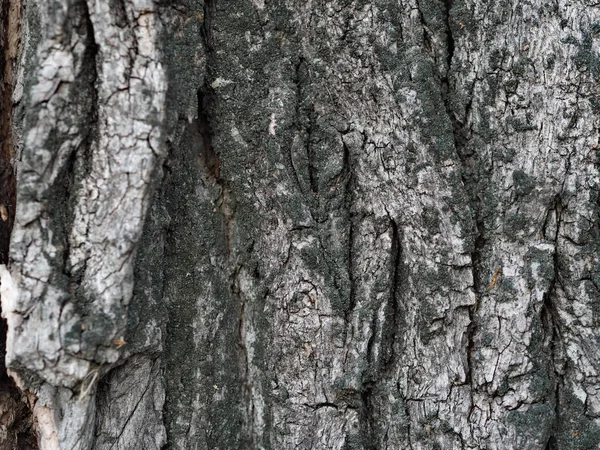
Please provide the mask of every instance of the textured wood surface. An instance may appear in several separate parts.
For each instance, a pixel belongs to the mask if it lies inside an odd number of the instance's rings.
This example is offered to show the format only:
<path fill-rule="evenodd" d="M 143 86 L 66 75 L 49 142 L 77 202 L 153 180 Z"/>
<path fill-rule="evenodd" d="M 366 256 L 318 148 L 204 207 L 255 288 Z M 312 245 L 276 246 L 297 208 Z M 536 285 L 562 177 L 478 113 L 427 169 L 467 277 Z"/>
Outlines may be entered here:
<path fill-rule="evenodd" d="M 543 2 L 462 0 L 376 1 L 247 1 L 53 0 L 28 3 L 25 16 L 27 49 L 21 127 L 23 143 L 17 182 L 17 211 L 8 271 L 3 277 L 2 312 L 9 322 L 7 363 L 21 385 L 38 396 L 36 411 L 44 449 L 522 449 L 595 449 L 600 441 L 599 352 L 600 329 L 599 226 L 600 6 L 583 0 Z"/>

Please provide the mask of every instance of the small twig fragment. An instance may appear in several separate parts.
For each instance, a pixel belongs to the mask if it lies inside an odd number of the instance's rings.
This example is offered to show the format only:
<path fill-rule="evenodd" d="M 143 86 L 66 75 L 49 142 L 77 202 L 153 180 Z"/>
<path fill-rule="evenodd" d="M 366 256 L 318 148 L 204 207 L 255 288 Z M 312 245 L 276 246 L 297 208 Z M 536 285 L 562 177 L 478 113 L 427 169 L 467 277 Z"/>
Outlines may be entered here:
<path fill-rule="evenodd" d="M 127 342 L 121 339 L 117 339 L 113 341 L 113 344 L 119 348 L 127 344 Z"/>
<path fill-rule="evenodd" d="M 80 404 L 87 395 L 88 395 L 95 383 L 98 377 L 99 372 L 99 368 L 90 372 L 83 381 L 82 384 L 78 401 Z"/>
<path fill-rule="evenodd" d="M 490 291 L 494 288 L 501 273 L 502 269 L 500 266 L 499 268 L 497 268 L 493 276 L 490 284 L 487 290 Z"/>

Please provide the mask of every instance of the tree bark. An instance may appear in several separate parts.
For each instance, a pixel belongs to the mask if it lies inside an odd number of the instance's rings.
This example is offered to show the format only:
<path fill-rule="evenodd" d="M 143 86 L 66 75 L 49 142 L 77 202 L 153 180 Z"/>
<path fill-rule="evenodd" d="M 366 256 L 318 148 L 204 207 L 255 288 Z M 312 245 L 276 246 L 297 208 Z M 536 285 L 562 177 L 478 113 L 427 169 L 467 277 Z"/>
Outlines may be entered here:
<path fill-rule="evenodd" d="M 596 449 L 600 444 L 600 159 L 600 6 L 588 0 L 529 2 L 466 0 L 340 0 L 299 2 L 278 0 L 3 0 L 3 76 L 1 147 L 0 251 L 11 243 L 7 269 L 2 269 L 2 314 L 6 321 L 6 367 L 15 384 L 0 373 L 0 408 L 5 390 L 20 409 L 21 421 L 0 416 L 7 437 L 27 449 L 35 437 L 40 449 L 336 449 L 340 450 L 419 449 Z"/>

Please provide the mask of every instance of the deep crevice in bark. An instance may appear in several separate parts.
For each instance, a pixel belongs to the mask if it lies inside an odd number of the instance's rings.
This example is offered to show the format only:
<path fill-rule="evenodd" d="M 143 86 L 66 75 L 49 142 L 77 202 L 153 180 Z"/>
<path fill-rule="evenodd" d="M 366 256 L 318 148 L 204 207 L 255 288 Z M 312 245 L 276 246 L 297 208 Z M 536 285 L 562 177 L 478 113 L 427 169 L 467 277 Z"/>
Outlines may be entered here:
<path fill-rule="evenodd" d="M 256 413 L 250 355 L 247 346 L 246 330 L 248 317 L 247 301 L 240 285 L 240 275 L 245 265 L 237 260 L 240 255 L 236 254 L 236 250 L 232 241 L 234 232 L 236 205 L 230 194 L 230 189 L 226 179 L 221 177 L 219 154 L 215 150 L 213 143 L 213 130 L 211 121 L 216 107 L 217 97 L 215 91 L 208 81 L 211 77 L 213 66 L 214 37 L 212 32 L 214 17 L 216 10 L 216 0 L 205 0 L 201 34 L 207 56 L 207 73 L 204 83 L 197 92 L 198 98 L 197 126 L 203 142 L 201 161 L 207 173 L 207 177 L 213 181 L 219 188 L 219 195 L 213 204 L 223 218 L 223 229 L 229 269 L 229 291 L 236 304 L 237 312 L 237 322 L 235 326 L 238 359 L 241 369 L 242 388 L 241 393 L 245 398 L 246 413 L 245 434 L 242 438 L 250 448 L 257 448 L 257 443 L 259 439 L 254 432 L 254 420 Z M 246 256 L 253 252 L 253 242 L 245 250 Z M 259 277 L 258 273 L 254 273 L 255 278 Z"/>
<path fill-rule="evenodd" d="M 474 248 L 471 254 L 472 275 L 473 281 L 473 287 L 475 298 L 475 304 L 468 308 L 470 323 L 467 330 L 467 365 L 466 382 L 472 386 L 472 369 L 473 365 L 472 358 L 475 351 L 474 337 L 477 327 L 475 319 L 475 314 L 479 306 L 482 291 L 481 286 L 481 254 L 486 245 L 485 232 L 483 221 L 479 219 L 479 210 L 475 209 L 477 234 L 475 239 Z"/>
<path fill-rule="evenodd" d="M 354 265 L 355 267 L 354 256 L 355 234 L 355 227 L 351 211 L 349 214 L 348 239 L 348 263 L 347 268 L 349 279 L 349 299 L 348 308 L 345 315 L 346 323 L 349 323 L 351 312 L 356 308 L 356 290 L 354 272 Z"/>
<path fill-rule="evenodd" d="M 365 450 L 377 450 L 377 436 L 375 430 L 375 420 L 372 402 L 372 395 L 376 384 L 372 382 L 367 383 L 363 383 L 360 394 L 361 402 L 361 408 L 359 412 L 360 414 L 362 427 L 363 441 Z"/>
<path fill-rule="evenodd" d="M 309 184 L 311 192 L 315 200 L 318 199 L 319 191 L 319 175 L 315 162 L 315 151 L 312 139 L 313 129 L 316 118 L 316 114 L 313 107 L 308 112 L 307 116 L 308 120 L 308 124 L 305 130 L 306 134 L 306 150 L 308 162 L 307 166 L 308 170 Z M 317 222 L 321 222 L 323 220 L 317 214 Z"/>
<path fill-rule="evenodd" d="M 400 281 L 400 271 L 402 259 L 401 235 L 396 221 L 390 218 L 390 224 L 392 231 L 391 260 L 391 284 L 386 325 L 382 339 L 382 373 L 387 373 L 391 371 L 395 362 L 395 344 L 400 321 L 400 310 L 398 300 L 398 285 Z"/>
<path fill-rule="evenodd" d="M 86 269 L 86 260 L 82 267 L 70 267 L 69 260 L 71 251 L 69 237 L 74 218 L 74 210 L 73 205 L 76 200 L 77 190 L 76 186 L 87 178 L 91 170 L 91 164 L 94 141 L 98 139 L 98 94 L 96 84 L 98 80 L 98 73 L 96 63 L 99 48 L 94 36 L 94 30 L 87 3 L 83 1 L 78 3 L 78 8 L 74 8 L 73 14 L 78 17 L 72 23 L 76 23 L 81 19 L 79 34 L 84 34 L 86 38 L 86 49 L 83 56 L 85 61 L 80 79 L 76 80 L 74 89 L 75 95 L 81 97 L 75 101 L 88 107 L 85 116 L 89 118 L 84 125 L 85 129 L 81 143 L 71 155 L 58 184 L 57 189 L 63 192 L 53 194 L 57 200 L 57 210 L 60 210 L 63 218 L 62 231 L 64 235 L 63 272 L 69 277 L 69 290 L 72 295 L 77 295 Z M 66 199 L 62 203 L 59 199 Z"/>
<path fill-rule="evenodd" d="M 52 218 L 52 229 L 55 239 L 59 244 L 62 251 L 57 254 L 56 262 L 60 269 L 58 283 L 64 283 L 66 290 L 77 300 L 74 304 L 83 324 L 78 331 L 78 339 L 83 342 L 88 331 L 86 325 L 93 315 L 90 311 L 92 300 L 80 287 L 87 268 L 87 261 L 75 266 L 71 266 L 71 234 L 75 217 L 75 206 L 81 189 L 91 170 L 91 161 L 94 143 L 98 137 L 98 94 L 96 86 L 98 76 L 96 59 L 98 54 L 98 46 L 94 36 L 94 29 L 87 3 L 79 0 L 69 10 L 68 33 L 79 37 L 86 47 L 82 55 L 81 71 L 70 87 L 70 101 L 74 104 L 80 105 L 81 117 L 86 118 L 77 124 L 81 129 L 81 142 L 69 155 L 68 159 L 61 169 L 61 173 L 50 187 L 47 194 L 49 203 L 53 205 Z M 78 388 L 80 395 L 86 395 L 94 386 L 95 377 L 92 377 L 81 382 Z M 90 374 L 100 370 L 96 367 Z M 61 316 L 63 312 L 64 303 L 60 311 Z"/>
<path fill-rule="evenodd" d="M 214 49 L 214 38 L 212 29 L 213 27 L 213 22 L 216 11 L 216 0 L 205 0 L 204 4 L 203 19 L 203 23 L 201 29 L 201 33 L 205 46 L 206 52 L 212 52 Z"/>
<path fill-rule="evenodd" d="M 239 306 L 239 310 L 238 323 L 236 324 L 237 330 L 238 346 L 241 364 L 242 364 L 242 377 L 244 384 L 242 391 L 247 398 L 246 406 L 248 409 L 246 418 L 248 422 L 246 423 L 248 435 L 251 439 L 251 448 L 255 448 L 253 436 L 253 431 L 254 403 L 252 400 L 252 390 L 250 378 L 250 364 L 248 352 L 246 345 L 245 327 L 246 313 L 246 303 L 240 291 L 239 282 L 239 272 L 242 266 L 239 266 L 231 276 L 231 292 L 233 296 L 237 301 Z"/>
<path fill-rule="evenodd" d="M 453 58 L 455 45 L 454 39 L 451 28 L 450 21 L 450 11 L 453 4 L 453 0 L 444 0 L 444 4 L 445 10 L 444 12 L 446 21 L 447 33 L 447 59 L 448 71 L 450 71 L 452 58 Z"/>
<path fill-rule="evenodd" d="M 200 157 L 202 163 L 207 172 L 207 176 L 219 184 L 221 183 L 220 174 L 220 164 L 218 156 L 215 152 L 212 140 L 212 132 L 209 120 L 208 112 L 210 105 L 214 100 L 214 91 L 206 84 L 197 92 L 198 100 L 198 116 L 197 123 L 198 131 L 202 137 L 203 145 Z"/>
<path fill-rule="evenodd" d="M 353 204 L 353 196 L 352 192 L 353 184 L 353 177 L 351 163 L 350 150 L 342 138 L 343 154 L 343 163 L 342 176 L 347 179 L 344 194 L 344 207 L 348 215 L 348 244 L 347 267 L 349 283 L 348 306 L 345 316 L 345 320 L 348 325 L 351 313 L 354 309 L 356 305 L 356 285 L 354 273 L 355 268 L 354 253 L 356 227 L 354 222 L 355 218 L 352 210 Z"/>
<path fill-rule="evenodd" d="M 331 408 L 337 410 L 338 410 L 338 406 L 334 403 L 328 402 L 320 402 L 322 403 L 310 404 L 304 404 L 302 405 L 315 411 L 322 408 Z"/>
<path fill-rule="evenodd" d="M 431 39 L 428 32 L 428 27 L 425 19 L 423 15 L 422 8 L 419 1 L 417 1 L 417 8 L 420 22 L 422 26 L 423 32 L 423 43 L 424 49 L 431 53 L 433 50 Z"/>
<path fill-rule="evenodd" d="M 560 394 L 561 388 L 564 384 L 564 378 L 556 366 L 556 361 L 558 349 L 557 346 L 560 345 L 560 332 L 557 317 L 558 313 L 553 303 L 552 299 L 556 294 L 556 289 L 557 283 L 560 283 L 559 276 L 558 243 L 563 206 L 561 197 L 558 194 L 555 198 L 553 207 L 551 210 L 555 217 L 556 227 L 554 234 L 550 239 L 554 243 L 553 264 L 554 273 L 547 292 L 543 296 L 543 301 L 540 313 L 541 322 L 544 333 L 544 339 L 549 348 L 550 356 L 549 362 L 550 368 L 554 373 L 555 380 L 554 399 L 554 422 L 551 430 L 555 430 L 560 427 L 561 418 L 560 415 Z M 556 445 L 555 432 L 551 431 L 548 440 L 546 448 L 549 450 L 554 450 Z M 546 227 L 549 221 L 547 216 L 544 226 L 543 234 L 546 235 Z"/>
<path fill-rule="evenodd" d="M 16 182 L 15 171 L 12 164 L 15 154 L 13 135 L 13 106 L 12 99 L 14 80 L 13 68 L 15 67 L 20 41 L 20 18 L 23 6 L 20 0 L 0 0 L 0 58 L 2 62 L 0 69 L 1 96 L 0 105 L 0 138 L 1 142 L 0 155 L 0 264 L 8 264 L 10 239 L 16 207 Z M 20 390 L 8 373 L 5 365 L 7 326 L 6 319 L 0 318 L 0 450 L 34 450 L 38 448 L 37 437 L 33 421 L 32 404 L 25 393 Z"/>
<path fill-rule="evenodd" d="M 406 422 L 406 434 L 409 447 L 409 450 L 413 450 L 412 440 L 411 435 L 412 437 L 412 432 L 411 417 L 410 410 L 408 402 L 408 401 L 405 397 L 404 402 L 404 406 L 403 410 Z M 400 388 L 398 388 L 399 393 L 400 392 Z"/>
<path fill-rule="evenodd" d="M 556 439 L 552 436 L 551 436 L 548 441 L 544 450 L 558 450 Z"/>
<path fill-rule="evenodd" d="M 450 104 L 451 89 L 450 82 L 450 76 L 452 68 L 452 61 L 455 51 L 455 42 L 450 21 L 451 10 L 453 5 L 453 0 L 444 0 L 444 13 L 446 24 L 446 33 L 447 71 L 441 82 L 441 89 L 447 115 L 451 125 L 455 150 L 461 166 L 461 179 L 471 205 L 475 227 L 473 248 L 470 255 L 474 298 L 475 303 L 467 308 L 469 319 L 469 324 L 466 331 L 466 364 L 465 383 L 471 387 L 471 399 L 473 394 L 473 382 L 472 378 L 473 366 L 473 356 L 475 352 L 475 346 L 474 337 L 477 330 L 476 316 L 482 293 L 481 281 L 482 259 L 482 253 L 486 245 L 486 234 L 485 225 L 481 215 L 481 201 L 478 195 L 479 178 L 468 174 L 470 167 L 477 164 L 477 156 L 466 154 L 465 149 L 469 139 L 468 127 L 468 116 L 472 101 L 470 97 L 466 106 L 464 118 L 457 118 Z M 474 405 L 472 404 L 468 416 L 470 418 Z M 498 271 L 493 277 L 498 277 Z"/>
<path fill-rule="evenodd" d="M 2 93 L 0 106 L 1 110 L 0 135 L 1 142 L 0 157 L 0 263 L 8 264 L 8 256 L 10 236 L 14 220 L 16 197 L 15 191 L 16 185 L 15 175 L 12 163 L 15 153 L 12 131 L 13 121 L 12 97 L 14 80 L 13 69 L 15 62 L 17 49 L 12 47 L 18 44 L 20 31 L 12 21 L 20 18 L 11 9 L 20 8 L 20 1 L 12 0 L 2 0 L 0 8 L 2 30 L 0 36 L 1 54 L 0 76 Z M 10 33 L 17 33 L 17 36 L 11 36 Z"/>
<path fill-rule="evenodd" d="M 203 142 L 203 147 L 200 159 L 206 170 L 208 178 L 213 180 L 220 187 L 220 194 L 215 203 L 223 218 L 224 228 L 224 236 L 228 258 L 234 257 L 234 250 L 232 242 L 234 211 L 230 202 L 229 189 L 225 180 L 221 178 L 219 158 L 213 146 L 213 134 L 210 121 L 211 111 L 215 105 L 216 97 L 213 89 L 205 82 L 204 86 L 198 90 L 198 113 L 197 126 Z M 248 397 L 248 417 L 249 436 L 252 436 L 252 419 L 254 415 L 254 405 L 252 399 L 252 393 L 248 351 L 245 342 L 246 301 L 240 287 L 239 276 L 243 267 L 240 263 L 231 268 L 230 281 L 230 290 L 232 297 L 236 300 L 238 309 L 237 342 L 242 370 L 242 379 L 246 381 L 243 391 Z M 209 43 L 205 41 L 208 50 Z M 204 8 L 211 8 L 210 4 Z M 206 41 L 208 36 L 203 36 Z"/>
<path fill-rule="evenodd" d="M 390 254 L 390 292 L 386 309 L 384 322 L 381 326 L 380 358 L 376 361 L 373 356 L 373 348 L 376 343 L 377 321 L 378 323 L 377 311 L 373 311 L 372 326 L 371 324 L 372 334 L 367 344 L 367 354 L 366 358 L 371 368 L 363 380 L 360 394 L 361 404 L 360 415 L 361 427 L 363 431 L 365 450 L 375 450 L 379 448 L 380 436 L 377 427 L 377 420 L 376 401 L 381 401 L 379 392 L 382 379 L 392 377 L 396 362 L 396 352 L 395 347 L 400 321 L 400 308 L 398 300 L 398 286 L 400 281 L 402 257 L 401 234 L 397 222 L 388 214 L 390 227 L 392 232 Z M 407 415 L 407 420 L 411 419 Z"/>
<path fill-rule="evenodd" d="M 302 114 L 303 84 L 306 74 L 304 74 L 306 62 L 302 56 L 300 56 L 294 66 L 294 71 L 293 80 L 296 99 L 295 104 L 295 116 L 297 123 L 296 125 L 298 133 L 302 133 L 303 128 L 300 118 Z M 291 143 L 288 152 L 286 152 L 284 156 L 287 162 L 290 171 L 293 176 L 292 178 L 299 191 L 306 197 L 306 193 L 302 185 L 297 169 L 294 164 L 293 157 L 293 143 Z"/>

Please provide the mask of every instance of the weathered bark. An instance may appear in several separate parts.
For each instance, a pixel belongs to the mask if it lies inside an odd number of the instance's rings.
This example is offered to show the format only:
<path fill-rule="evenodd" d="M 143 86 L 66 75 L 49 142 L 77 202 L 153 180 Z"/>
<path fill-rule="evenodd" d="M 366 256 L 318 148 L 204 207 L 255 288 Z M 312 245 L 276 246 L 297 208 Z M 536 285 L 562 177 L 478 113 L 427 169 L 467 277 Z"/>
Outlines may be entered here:
<path fill-rule="evenodd" d="M 600 6 L 583 0 L 547 2 L 456 0 L 291 2 L 287 1 L 28 0 L 22 14 L 19 76 L 9 80 L 13 102 L 2 101 L 3 155 L 17 155 L 16 208 L 8 268 L 2 276 L 2 313 L 8 324 L 6 359 L 7 367 L 32 406 L 40 449 L 95 449 L 595 449 L 600 445 L 600 267 L 599 124 L 600 112 Z"/>

